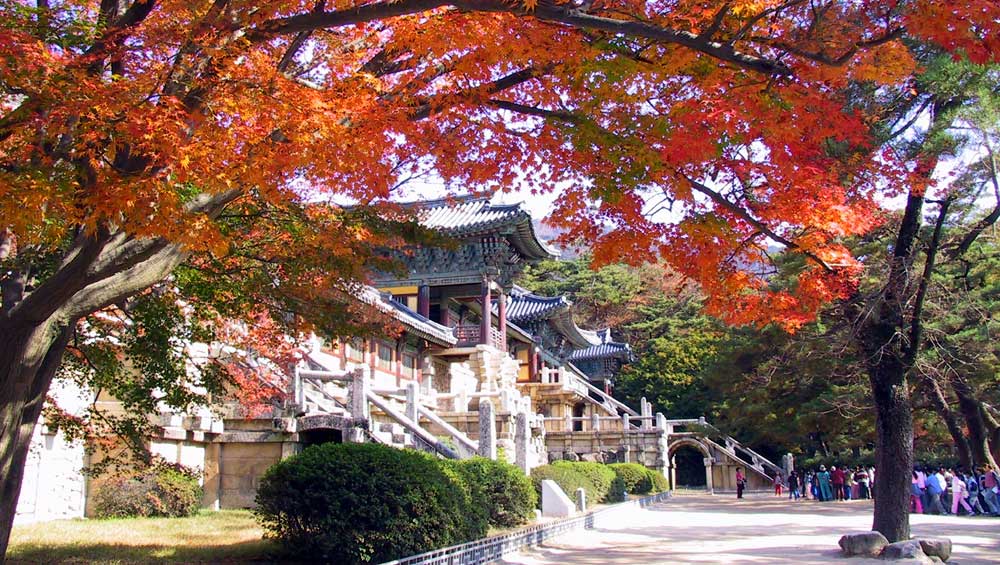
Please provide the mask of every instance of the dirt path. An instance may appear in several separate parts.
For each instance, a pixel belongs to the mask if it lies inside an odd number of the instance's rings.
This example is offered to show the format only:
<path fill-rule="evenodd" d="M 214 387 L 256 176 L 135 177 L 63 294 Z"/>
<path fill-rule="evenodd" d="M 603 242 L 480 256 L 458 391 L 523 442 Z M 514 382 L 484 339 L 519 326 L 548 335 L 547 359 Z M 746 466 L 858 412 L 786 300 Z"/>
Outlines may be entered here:
<path fill-rule="evenodd" d="M 731 496 L 677 495 L 669 501 L 644 509 L 637 509 L 621 520 L 619 525 L 571 533 L 547 542 L 544 546 L 515 555 L 498 562 L 509 565 L 643 565 L 685 563 L 856 563 L 885 564 L 880 560 L 840 558 L 837 542 L 842 533 L 869 531 L 872 511 L 870 501 L 817 503 L 813 501 L 789 502 L 785 499 L 762 496 L 737 501 Z M 914 535 L 950 537 L 955 545 L 951 562 L 965 565 L 1000 563 L 1000 518 L 915 515 L 910 518 Z"/>

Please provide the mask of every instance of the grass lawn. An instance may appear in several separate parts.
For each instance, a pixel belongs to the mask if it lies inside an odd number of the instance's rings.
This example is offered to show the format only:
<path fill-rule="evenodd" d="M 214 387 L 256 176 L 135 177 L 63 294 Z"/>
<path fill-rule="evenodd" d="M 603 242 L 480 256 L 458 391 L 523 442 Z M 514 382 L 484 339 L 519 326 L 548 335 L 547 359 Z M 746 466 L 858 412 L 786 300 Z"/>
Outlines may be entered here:
<path fill-rule="evenodd" d="M 273 562 L 281 559 L 277 544 L 262 539 L 262 531 L 249 511 L 227 510 L 218 512 L 204 511 L 189 518 L 145 518 L 98 520 L 65 520 L 18 526 L 13 529 L 7 559 L 12 563 L 99 563 L 112 564 L 166 562 L 260 562 Z"/>

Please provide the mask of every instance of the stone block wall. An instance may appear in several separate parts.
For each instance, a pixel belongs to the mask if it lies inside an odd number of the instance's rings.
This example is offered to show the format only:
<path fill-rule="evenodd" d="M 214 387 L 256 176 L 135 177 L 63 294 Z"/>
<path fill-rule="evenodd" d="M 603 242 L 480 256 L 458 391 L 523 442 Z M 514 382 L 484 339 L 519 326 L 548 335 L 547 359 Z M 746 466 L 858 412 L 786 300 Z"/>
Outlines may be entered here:
<path fill-rule="evenodd" d="M 85 511 L 87 487 L 85 478 L 81 472 L 85 462 L 85 452 L 82 442 L 69 443 L 62 433 L 54 433 L 42 422 L 35 426 L 25 467 L 25 471 L 15 516 L 15 523 L 26 523 L 58 519 L 83 517 Z M 60 408 L 74 415 L 80 415 L 90 400 L 86 391 L 73 383 L 65 380 L 55 380 L 49 392 Z"/>
<path fill-rule="evenodd" d="M 68 443 L 62 433 L 52 434 L 39 425 L 35 429 L 26 463 L 24 476 L 15 516 L 15 524 L 19 524 L 59 519 L 79 518 L 84 516 L 86 499 L 86 479 L 81 473 L 85 455 L 82 443 Z"/>

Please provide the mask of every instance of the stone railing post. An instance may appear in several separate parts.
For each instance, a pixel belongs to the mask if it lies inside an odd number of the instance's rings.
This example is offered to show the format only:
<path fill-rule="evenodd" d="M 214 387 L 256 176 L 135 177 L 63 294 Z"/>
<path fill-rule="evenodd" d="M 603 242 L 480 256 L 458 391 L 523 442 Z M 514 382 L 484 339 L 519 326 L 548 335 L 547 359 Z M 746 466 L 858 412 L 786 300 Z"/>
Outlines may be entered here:
<path fill-rule="evenodd" d="M 622 413 L 622 419 L 623 433 L 628 431 L 630 423 L 629 422 L 630 418 L 628 413 L 624 413 L 623 415 Z"/>
<path fill-rule="evenodd" d="M 528 458 L 528 454 L 530 441 L 530 431 L 527 413 L 522 412 L 517 414 L 515 421 L 515 465 L 519 468 L 527 475 L 530 471 Z"/>
<path fill-rule="evenodd" d="M 417 383 L 409 382 L 406 386 L 406 416 L 414 422 L 419 424 L 419 393 Z"/>
<path fill-rule="evenodd" d="M 572 418 L 572 414 L 570 411 L 565 417 L 565 427 L 564 431 L 568 432 L 572 432 L 574 423 Z"/>
<path fill-rule="evenodd" d="M 595 412 L 591 414 L 591 427 L 594 432 L 600 431 L 600 417 L 598 413 Z"/>
<path fill-rule="evenodd" d="M 495 460 L 497 457 L 497 450 L 496 445 L 497 441 L 494 411 L 494 407 L 492 403 L 489 399 L 484 398 L 480 400 L 479 409 L 479 445 L 478 454 L 483 457 Z"/>
<path fill-rule="evenodd" d="M 587 501 L 586 492 L 584 488 L 581 487 L 576 489 L 575 495 L 576 503 L 576 508 L 578 512 L 585 512 L 587 508 Z"/>
<path fill-rule="evenodd" d="M 352 418 L 356 420 L 369 420 L 370 415 L 368 399 L 368 395 L 370 388 L 370 369 L 366 366 L 362 366 L 354 370 L 351 382 L 350 395 L 350 406 Z"/>
<path fill-rule="evenodd" d="M 642 397 L 640 402 L 641 414 L 642 418 L 641 423 L 641 428 L 644 430 L 648 430 L 652 428 L 653 424 L 651 420 L 652 412 L 652 407 L 645 397 Z"/>

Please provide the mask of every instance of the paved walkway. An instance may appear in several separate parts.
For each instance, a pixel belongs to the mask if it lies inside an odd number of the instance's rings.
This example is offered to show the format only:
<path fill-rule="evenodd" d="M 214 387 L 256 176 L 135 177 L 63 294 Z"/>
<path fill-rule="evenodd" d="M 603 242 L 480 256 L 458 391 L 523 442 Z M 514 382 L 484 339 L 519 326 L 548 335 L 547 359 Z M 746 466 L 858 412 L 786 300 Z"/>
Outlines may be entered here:
<path fill-rule="evenodd" d="M 841 558 L 837 542 L 841 534 L 870 530 L 872 509 L 870 501 L 816 503 L 812 501 L 789 502 L 775 497 L 757 496 L 738 501 L 731 495 L 697 495 L 676 495 L 671 500 L 643 509 L 637 509 L 614 526 L 570 533 L 550 541 L 540 547 L 511 556 L 499 562 L 508 565 L 644 565 L 686 563 L 794 563 L 886 564 L 882 560 Z M 955 545 L 951 562 L 964 565 L 1000 563 L 1000 518 L 911 515 L 911 525 L 914 536 L 949 536 Z"/>

